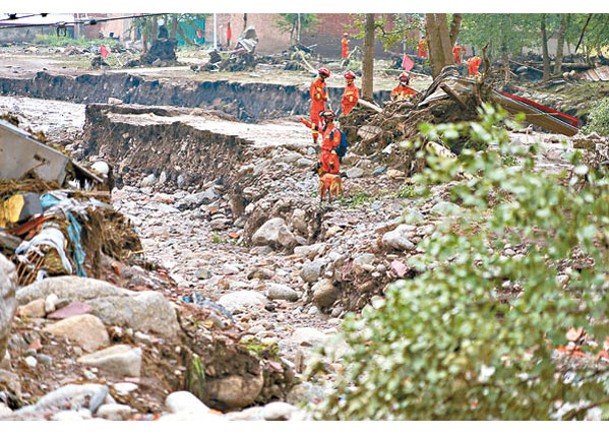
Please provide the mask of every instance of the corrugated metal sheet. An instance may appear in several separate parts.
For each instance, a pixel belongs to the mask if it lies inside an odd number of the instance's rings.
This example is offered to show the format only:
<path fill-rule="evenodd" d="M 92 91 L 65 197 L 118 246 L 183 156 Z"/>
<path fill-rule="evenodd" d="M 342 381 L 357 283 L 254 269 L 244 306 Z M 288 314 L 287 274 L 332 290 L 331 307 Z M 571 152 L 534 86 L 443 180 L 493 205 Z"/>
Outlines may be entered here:
<path fill-rule="evenodd" d="M 592 81 L 609 81 L 609 66 L 602 66 L 597 68 L 589 70 L 583 73 L 582 76 L 585 80 Z"/>

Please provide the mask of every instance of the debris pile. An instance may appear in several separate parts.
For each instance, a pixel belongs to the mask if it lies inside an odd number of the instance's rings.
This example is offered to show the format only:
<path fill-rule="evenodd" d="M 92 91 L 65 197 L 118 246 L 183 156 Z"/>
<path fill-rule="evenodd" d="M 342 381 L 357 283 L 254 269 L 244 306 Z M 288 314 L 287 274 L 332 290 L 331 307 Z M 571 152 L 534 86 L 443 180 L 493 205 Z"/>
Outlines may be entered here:
<path fill-rule="evenodd" d="M 5 121 L 0 122 L 0 251 L 16 265 L 19 285 L 24 286 L 49 276 L 70 275 L 101 277 L 102 255 L 121 262 L 142 251 L 139 238 L 123 215 L 114 210 L 110 202 L 110 167 L 100 162 L 91 169 L 101 171 L 96 174 L 76 164 L 59 151 L 35 139 L 26 132 Z"/>

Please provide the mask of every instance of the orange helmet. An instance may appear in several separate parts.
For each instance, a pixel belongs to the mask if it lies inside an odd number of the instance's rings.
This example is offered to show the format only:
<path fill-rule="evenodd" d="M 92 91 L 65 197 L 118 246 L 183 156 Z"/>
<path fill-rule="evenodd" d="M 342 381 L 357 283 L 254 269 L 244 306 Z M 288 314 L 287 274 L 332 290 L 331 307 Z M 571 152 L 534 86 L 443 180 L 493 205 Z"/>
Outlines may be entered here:
<path fill-rule="evenodd" d="M 402 72 L 398 78 L 398 80 L 402 82 L 406 82 L 408 84 L 410 80 L 410 75 L 405 72 Z"/>
<path fill-rule="evenodd" d="M 348 71 L 344 74 L 344 78 L 349 79 L 355 79 L 356 76 L 355 75 L 352 71 Z"/>
<path fill-rule="evenodd" d="M 321 76 L 330 77 L 330 71 L 328 68 L 324 67 L 323 67 L 318 70 L 318 74 Z"/>

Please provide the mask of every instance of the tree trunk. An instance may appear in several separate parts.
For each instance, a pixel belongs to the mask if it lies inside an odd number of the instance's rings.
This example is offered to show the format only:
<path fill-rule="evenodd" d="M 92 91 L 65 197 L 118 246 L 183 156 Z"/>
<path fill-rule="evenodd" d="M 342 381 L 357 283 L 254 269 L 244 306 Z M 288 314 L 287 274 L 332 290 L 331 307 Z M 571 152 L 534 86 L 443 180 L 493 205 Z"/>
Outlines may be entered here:
<path fill-rule="evenodd" d="M 543 67 L 543 80 L 545 81 L 549 80 L 550 74 L 550 60 L 548 46 L 548 41 L 546 27 L 546 14 L 541 14 L 541 31 L 542 45 Z"/>
<path fill-rule="evenodd" d="M 170 38 L 172 39 L 176 39 L 177 37 L 178 20 L 178 16 L 176 13 L 172 18 L 170 33 Z"/>
<path fill-rule="evenodd" d="M 148 18 L 143 18 L 141 22 L 142 49 L 142 53 L 145 55 L 146 54 L 148 50 L 149 34 L 150 29 L 149 22 Z"/>
<path fill-rule="evenodd" d="M 373 79 L 374 57 L 374 40 L 375 22 L 374 18 L 375 14 L 366 14 L 364 41 L 362 68 L 363 75 L 362 80 L 362 98 L 367 101 L 373 101 Z"/>
<path fill-rule="evenodd" d="M 432 70 L 432 75 L 434 78 L 439 75 L 444 66 L 454 64 L 454 58 L 452 54 L 452 45 L 450 41 L 449 33 L 446 14 L 434 14 L 430 13 L 425 15 L 425 21 L 426 33 L 429 51 L 429 57 Z"/>
<path fill-rule="evenodd" d="M 454 45 L 457 41 L 458 35 L 460 30 L 462 19 L 462 14 L 458 13 L 460 14 L 455 13 L 453 15 L 450 27 L 450 34 L 449 32 L 451 46 L 455 46 Z"/>
<path fill-rule="evenodd" d="M 570 14 L 565 14 L 561 16 L 560 26 L 557 37 L 557 43 L 556 56 L 554 68 L 554 75 L 560 75 L 561 71 L 566 32 L 570 19 Z"/>
<path fill-rule="evenodd" d="M 158 39 L 158 24 L 157 19 L 156 17 L 152 17 L 151 36 L 151 41 Z"/>

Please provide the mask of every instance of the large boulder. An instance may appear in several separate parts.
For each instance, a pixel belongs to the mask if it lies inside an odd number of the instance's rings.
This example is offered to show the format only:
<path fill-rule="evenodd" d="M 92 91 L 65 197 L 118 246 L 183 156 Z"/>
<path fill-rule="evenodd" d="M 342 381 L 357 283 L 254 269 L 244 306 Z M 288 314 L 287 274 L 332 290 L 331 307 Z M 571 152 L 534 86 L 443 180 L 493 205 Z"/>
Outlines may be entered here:
<path fill-rule="evenodd" d="M 279 217 L 275 217 L 264 223 L 252 236 L 252 244 L 256 246 L 270 246 L 274 248 L 292 248 L 296 243 L 296 239 L 287 226 L 285 220 Z"/>
<path fill-rule="evenodd" d="M 17 304 L 15 296 L 17 278 L 14 265 L 2 255 L 0 253 L 0 362 L 5 357 L 7 341 L 10 334 L 13 317 L 14 316 Z"/>

